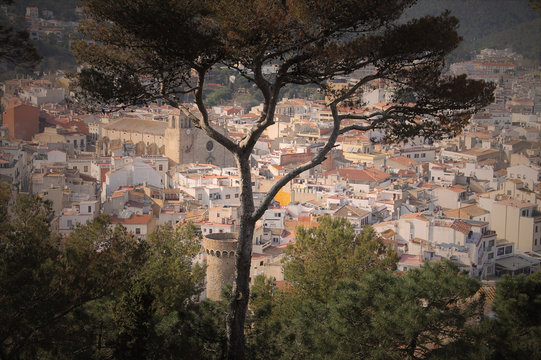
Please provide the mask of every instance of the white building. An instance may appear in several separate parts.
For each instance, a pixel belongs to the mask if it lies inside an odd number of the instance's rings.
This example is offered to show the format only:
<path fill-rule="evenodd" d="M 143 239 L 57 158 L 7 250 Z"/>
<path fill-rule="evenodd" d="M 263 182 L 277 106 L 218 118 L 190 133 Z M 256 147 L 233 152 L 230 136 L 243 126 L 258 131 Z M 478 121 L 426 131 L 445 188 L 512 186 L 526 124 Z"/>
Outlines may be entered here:
<path fill-rule="evenodd" d="M 509 167 L 507 169 L 508 179 L 518 179 L 522 181 L 526 187 L 530 189 L 534 189 L 534 184 L 538 183 L 541 179 L 541 168 L 535 165 L 525 166 L 527 165 L 519 165 L 515 166 Z"/>
<path fill-rule="evenodd" d="M 287 209 L 283 208 L 270 208 L 266 210 L 262 218 L 265 228 L 269 228 L 282 229 L 285 227 L 285 217 L 287 213 Z"/>
<path fill-rule="evenodd" d="M 84 225 L 98 216 L 99 212 L 99 208 L 98 201 L 82 201 L 77 204 L 72 205 L 72 208 L 64 209 L 61 214 L 59 218 L 59 233 L 65 235 L 71 233 L 76 226 L 80 225 Z"/>
<path fill-rule="evenodd" d="M 145 184 L 159 188 L 164 188 L 164 180 L 161 174 L 151 166 L 143 162 L 134 160 L 133 162 L 109 172 L 105 176 L 105 181 L 102 185 L 102 203 L 117 189 L 121 186 L 138 185 Z"/>

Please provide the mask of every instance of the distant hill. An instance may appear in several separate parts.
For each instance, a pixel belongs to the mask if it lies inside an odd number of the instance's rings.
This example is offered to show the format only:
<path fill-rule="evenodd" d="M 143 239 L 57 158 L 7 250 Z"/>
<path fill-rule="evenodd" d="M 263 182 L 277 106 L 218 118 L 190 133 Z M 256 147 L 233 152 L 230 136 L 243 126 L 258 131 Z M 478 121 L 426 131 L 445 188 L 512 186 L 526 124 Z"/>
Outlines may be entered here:
<path fill-rule="evenodd" d="M 453 55 L 456 59 L 465 58 L 470 51 L 488 47 L 501 48 L 509 47 L 528 58 L 541 63 L 541 14 L 531 9 L 528 0 L 420 0 L 417 5 L 407 11 L 407 18 L 423 16 L 428 14 L 433 15 L 440 14 L 446 9 L 450 10 L 452 15 L 456 16 L 460 21 L 459 33 L 465 40 Z"/>
<path fill-rule="evenodd" d="M 532 10 L 528 0 L 420 0 L 415 6 L 408 10 L 404 18 L 418 17 L 429 14 L 434 15 L 440 14 L 447 9 L 460 20 L 459 34 L 465 39 L 459 48 L 452 53 L 448 60 L 452 62 L 468 59 L 472 51 L 490 47 L 503 49 L 508 47 L 541 65 L 541 12 Z M 41 71 L 49 71 L 61 68 L 73 69 L 75 65 L 75 60 L 66 41 L 58 42 L 53 39 L 44 39 L 37 42 L 37 46 L 44 59 L 37 69 Z M 53 11 L 54 17 L 58 19 L 67 21 L 76 20 L 75 8 L 78 4 L 78 0 L 16 0 L 10 8 L 17 14 L 20 24 L 24 22 L 25 11 L 27 6 L 37 6 L 41 11 L 45 9 Z"/>

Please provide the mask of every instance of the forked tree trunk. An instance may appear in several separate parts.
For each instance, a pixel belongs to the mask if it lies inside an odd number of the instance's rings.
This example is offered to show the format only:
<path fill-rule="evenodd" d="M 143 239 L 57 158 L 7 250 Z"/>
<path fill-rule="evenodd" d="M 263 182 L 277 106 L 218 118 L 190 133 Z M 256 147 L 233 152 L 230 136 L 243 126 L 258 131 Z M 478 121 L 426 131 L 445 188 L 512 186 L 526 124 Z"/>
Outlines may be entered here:
<path fill-rule="evenodd" d="M 244 326 L 249 298 L 249 289 L 250 271 L 252 248 L 252 242 L 255 225 L 255 221 L 252 217 L 254 210 L 254 205 L 252 187 L 252 182 L 250 168 L 250 153 L 236 157 L 237 165 L 240 171 L 241 185 L 241 215 L 236 256 L 236 272 L 232 290 L 232 295 L 230 300 L 226 326 L 227 338 L 227 359 L 233 360 L 242 360 L 245 356 L 244 350 L 245 346 Z"/>

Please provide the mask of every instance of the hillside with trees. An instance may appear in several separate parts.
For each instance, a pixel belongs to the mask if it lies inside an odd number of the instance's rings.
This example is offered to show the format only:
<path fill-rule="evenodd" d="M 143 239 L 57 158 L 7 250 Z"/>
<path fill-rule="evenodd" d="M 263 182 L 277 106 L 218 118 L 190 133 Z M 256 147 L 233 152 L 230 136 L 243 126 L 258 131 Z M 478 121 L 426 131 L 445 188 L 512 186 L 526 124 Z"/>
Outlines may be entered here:
<path fill-rule="evenodd" d="M 461 21 L 457 32 L 465 39 L 461 44 L 449 57 L 449 61 L 456 61 L 468 59 L 472 51 L 476 51 L 488 47 L 500 49 L 510 47 L 524 57 L 537 63 L 541 62 L 541 47 L 538 41 L 541 37 L 541 12 L 533 10 L 535 3 L 524 0 L 495 0 L 491 1 L 477 0 L 468 1 L 464 0 L 421 0 L 412 8 L 408 12 L 406 18 L 418 17 L 427 14 L 436 15 L 441 13 L 447 9 Z M 58 69 L 73 71 L 75 64 L 75 59 L 72 55 L 68 39 L 56 39 L 51 36 L 34 42 L 35 46 L 43 59 L 36 69 L 41 72 L 54 71 Z M 55 18 L 64 21 L 75 21 L 79 19 L 74 9 L 80 4 L 77 0 L 19 0 L 10 4 L 9 11 L 15 13 L 17 28 L 23 28 L 25 11 L 27 6 L 34 6 L 42 10 L 52 10 Z M 209 98 L 211 104 L 220 104 L 222 100 L 234 98 L 239 104 L 252 105 L 257 99 L 248 87 L 247 92 L 240 94 L 224 89 L 213 89 L 218 92 Z M 294 97 L 304 93 L 296 88 L 286 91 L 285 96 Z M 4 67 L 4 77 L 14 75 Z M 28 68 L 18 67 L 17 72 L 28 72 Z M 12 72 L 16 68 L 12 66 L 8 69 Z M 313 90 L 309 95 L 314 96 Z"/>
<path fill-rule="evenodd" d="M 541 13 L 532 9 L 532 4 L 527 0 L 422 0 L 409 10 L 406 17 L 416 17 L 428 14 L 436 15 L 447 9 L 460 20 L 458 33 L 463 37 L 463 41 L 459 47 L 452 55 L 451 60 L 466 59 L 471 51 L 490 47 L 502 49 L 509 47 L 526 58 L 541 62 L 541 46 L 539 42 L 541 35 Z"/>

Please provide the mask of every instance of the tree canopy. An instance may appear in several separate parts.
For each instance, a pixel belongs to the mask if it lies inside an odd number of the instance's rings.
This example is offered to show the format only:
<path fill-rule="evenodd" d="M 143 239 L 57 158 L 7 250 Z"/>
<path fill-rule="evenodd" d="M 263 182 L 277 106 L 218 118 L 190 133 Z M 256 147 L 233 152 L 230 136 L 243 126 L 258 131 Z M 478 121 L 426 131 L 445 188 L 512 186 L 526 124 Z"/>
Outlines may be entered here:
<path fill-rule="evenodd" d="M 372 115 L 372 128 L 386 129 L 389 139 L 403 139 L 419 134 L 439 137 L 459 131 L 465 123 L 464 117 L 450 117 L 450 111 L 470 112 L 486 104 L 490 98 L 492 87 L 481 82 L 468 80 L 462 77 L 441 78 L 445 55 L 457 46 L 460 40 L 456 32 L 457 20 L 447 13 L 411 20 L 406 23 L 395 23 L 405 9 L 414 4 L 414 0 L 360 1 L 344 1 L 328 3 L 321 1 L 207 1 L 197 2 L 148 0 L 107 2 L 103 0 L 88 0 L 83 2 L 87 11 L 95 20 L 82 26 L 82 32 L 97 42 L 79 42 L 74 48 L 76 56 L 88 67 L 81 72 L 79 84 L 86 95 L 95 100 L 111 104 L 143 104 L 156 99 L 163 99 L 171 105 L 178 107 L 182 92 L 194 93 L 203 119 L 193 118 L 198 125 L 211 132 L 203 102 L 197 94 L 203 91 L 205 75 L 213 65 L 222 64 L 234 69 L 257 85 L 266 100 L 277 97 L 280 89 L 288 84 L 317 84 L 325 88 L 325 80 L 371 65 L 376 67 L 375 73 L 362 79 L 356 88 L 374 79 L 385 79 L 399 84 L 414 95 L 415 106 L 396 106 L 382 114 Z M 262 74 L 262 65 L 280 64 L 276 74 L 270 79 Z M 273 119 L 267 108 L 265 116 L 251 132 L 257 132 Z M 235 144 L 218 136 L 223 145 L 235 150 Z M 432 115 L 431 120 L 419 121 L 418 115 Z M 239 147 L 249 146 L 248 135 Z M 345 96 L 337 96 L 343 101 L 355 91 L 351 91 Z M 196 69 L 200 75 L 192 78 L 192 69 Z"/>
<path fill-rule="evenodd" d="M 13 198 L 7 184 L 0 183 L 0 308 L 0 359 L 72 359 L 75 353 L 78 359 L 133 359 L 172 358 L 181 353 L 188 359 L 202 358 L 211 359 L 223 353 L 225 338 L 223 318 L 224 304 L 195 301 L 202 290 L 204 267 L 193 263 L 194 256 L 199 252 L 199 244 L 194 241 L 194 227 L 188 226 L 176 229 L 160 228 L 145 242 L 139 242 L 121 226 L 112 226 L 109 217 L 101 216 L 84 226 L 79 226 L 65 239 L 49 231 L 52 212 L 49 203 L 33 196 L 23 195 Z"/>
<path fill-rule="evenodd" d="M 308 229 L 300 228 L 296 237 L 296 243 L 288 245 L 284 262 L 284 274 L 287 281 L 291 283 L 292 290 L 303 296 L 316 299 L 324 299 L 328 297 L 328 292 L 336 283 L 340 279 L 360 280 L 364 274 L 379 269 L 395 270 L 398 259 L 396 253 L 386 246 L 371 227 L 364 227 L 360 234 L 356 235 L 353 226 L 344 218 L 333 219 L 329 217 L 322 217 L 319 222 L 318 227 Z"/>
<path fill-rule="evenodd" d="M 499 281 L 497 285 L 493 309 L 496 315 L 494 319 L 488 320 L 490 334 L 488 348 L 492 350 L 492 357 L 499 359 L 517 359 L 522 358 L 541 359 L 541 275 L 539 271 L 529 276 L 521 275 L 514 278 L 506 276 Z M 493 342 L 501 345 L 493 347 Z"/>
<path fill-rule="evenodd" d="M 241 180 L 241 210 L 236 261 L 236 276 L 232 290 L 228 318 L 228 358 L 244 358 L 244 323 L 249 296 L 249 277 L 253 235 L 256 221 L 261 217 L 280 189 L 299 174 L 322 163 L 335 144 L 338 136 L 352 130 L 377 130 L 383 133 L 385 141 L 397 141 L 419 136 L 435 139 L 458 134 L 467 123 L 471 114 L 491 102 L 494 86 L 462 76 L 443 76 L 445 58 L 461 41 L 456 31 L 458 21 L 447 12 L 437 16 L 428 16 L 403 22 L 400 16 L 417 0 L 237 0 L 170 1 L 166 0 L 83 0 L 82 4 L 90 19 L 83 24 L 81 31 L 87 39 L 77 42 L 74 47 L 75 54 L 84 66 L 76 78 L 81 102 L 106 104 L 115 107 L 146 104 L 159 99 L 183 112 L 199 128 L 233 154 L 237 162 Z M 331 99 L 327 105 L 332 113 L 332 130 L 327 141 L 310 161 L 293 169 L 274 184 L 256 209 L 251 184 L 250 155 L 261 134 L 274 123 L 275 110 L 283 88 L 290 84 L 319 86 Z M 260 116 L 240 140 L 233 139 L 217 129 L 217 124 L 210 119 L 204 95 L 208 73 L 216 66 L 228 67 L 255 85 L 264 99 Z M 409 102 L 399 101 L 383 110 L 363 115 L 339 113 L 338 106 L 346 104 L 359 91 L 374 80 L 388 81 L 402 94 L 407 93 Z M 359 79 L 346 90 L 334 91 L 328 80 L 368 68 L 373 70 Z M 198 113 L 192 113 L 181 101 L 184 94 L 192 94 Z M 274 65 L 276 73 L 267 74 L 263 71 L 264 65 Z M 343 126 L 343 120 L 354 120 Z"/>
<path fill-rule="evenodd" d="M 253 312 L 248 338 L 249 358 L 260 359 L 270 358 L 281 359 L 291 358 L 305 359 L 468 359 L 485 353 L 486 348 L 480 345 L 488 333 L 481 334 L 477 328 L 483 312 L 483 299 L 476 295 L 480 284 L 466 274 L 461 274 L 457 266 L 449 262 L 427 264 L 420 269 L 412 270 L 402 275 L 381 269 L 368 272 L 359 280 L 338 276 L 335 285 L 327 289 L 327 297 L 323 299 L 305 295 L 300 298 L 289 287 L 281 291 L 272 288 L 261 279 L 257 279 L 254 287 L 251 308 Z"/>

